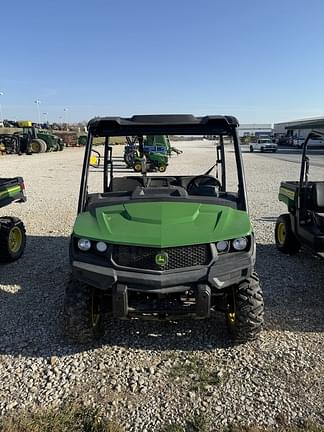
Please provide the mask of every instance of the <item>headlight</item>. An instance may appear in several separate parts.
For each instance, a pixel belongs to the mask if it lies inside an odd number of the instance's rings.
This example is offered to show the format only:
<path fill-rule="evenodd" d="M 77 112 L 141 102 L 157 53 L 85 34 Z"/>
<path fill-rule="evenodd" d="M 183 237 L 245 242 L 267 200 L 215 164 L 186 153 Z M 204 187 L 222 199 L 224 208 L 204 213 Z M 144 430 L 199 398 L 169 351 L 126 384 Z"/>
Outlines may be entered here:
<path fill-rule="evenodd" d="M 91 244 L 90 240 L 86 239 L 79 239 L 78 242 L 78 248 L 83 251 L 87 251 L 91 248 Z"/>
<path fill-rule="evenodd" d="M 218 252 L 224 252 L 228 250 L 229 248 L 229 242 L 225 240 L 221 241 L 220 241 L 216 243 L 216 247 Z"/>
<path fill-rule="evenodd" d="M 98 252 L 102 252 L 102 253 L 106 251 L 108 247 L 106 243 L 101 241 L 100 241 L 96 243 L 96 248 Z"/>
<path fill-rule="evenodd" d="M 232 241 L 233 248 L 238 251 L 242 251 L 242 250 L 246 249 L 248 243 L 247 238 L 243 237 L 241 238 L 239 238 Z"/>

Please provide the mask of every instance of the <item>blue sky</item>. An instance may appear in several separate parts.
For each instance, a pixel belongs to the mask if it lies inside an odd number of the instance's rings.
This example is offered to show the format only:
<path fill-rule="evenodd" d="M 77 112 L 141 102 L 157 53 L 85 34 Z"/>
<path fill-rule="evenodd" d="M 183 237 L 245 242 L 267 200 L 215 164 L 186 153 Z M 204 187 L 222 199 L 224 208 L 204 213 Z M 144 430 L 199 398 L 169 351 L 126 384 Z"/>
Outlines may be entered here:
<path fill-rule="evenodd" d="M 38 120 L 35 99 L 41 100 L 40 112 L 48 112 L 49 121 L 55 121 L 64 116 L 70 121 L 86 120 L 97 115 L 128 115 L 136 113 L 234 114 L 242 122 L 271 122 L 324 114 L 323 98 L 324 90 L 324 0 L 222 0 L 126 0 L 122 1 L 102 0 L 83 1 L 69 0 L 61 1 L 20 0 L 1 4 L 1 25 L 0 90 L 5 93 L 0 98 L 5 118 Z"/>

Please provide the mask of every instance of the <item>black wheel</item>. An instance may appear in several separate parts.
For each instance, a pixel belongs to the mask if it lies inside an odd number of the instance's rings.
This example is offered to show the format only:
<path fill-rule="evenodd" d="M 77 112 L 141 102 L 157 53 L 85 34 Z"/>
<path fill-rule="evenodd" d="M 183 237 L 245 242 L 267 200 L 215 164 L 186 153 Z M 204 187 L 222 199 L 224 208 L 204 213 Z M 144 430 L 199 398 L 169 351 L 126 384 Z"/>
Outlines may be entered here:
<path fill-rule="evenodd" d="M 129 152 L 124 154 L 124 160 L 127 166 L 128 167 L 132 167 L 134 164 L 136 156 L 136 152 L 135 151 L 133 152 Z"/>
<path fill-rule="evenodd" d="M 250 152 L 253 152 L 254 150 L 253 146 L 251 144 L 250 146 Z"/>
<path fill-rule="evenodd" d="M 286 254 L 290 254 L 292 255 L 297 253 L 300 249 L 300 244 L 298 240 L 295 236 L 292 230 L 291 223 L 290 214 L 283 214 L 278 217 L 276 222 L 275 229 L 275 240 L 278 250 Z"/>
<path fill-rule="evenodd" d="M 16 260 L 20 258 L 24 251 L 26 243 L 26 237 L 25 228 L 23 223 L 20 219 L 12 217 L 4 217 L 0 219 L 0 262 L 11 262 Z"/>
<path fill-rule="evenodd" d="M 260 147 L 262 148 L 260 149 L 263 154 L 264 151 L 264 147 Z"/>
<path fill-rule="evenodd" d="M 262 291 L 257 274 L 253 273 L 252 275 L 237 286 L 232 288 L 232 290 L 228 296 L 228 309 L 226 313 L 226 322 L 230 333 L 234 340 L 238 342 L 245 342 L 253 340 L 257 337 L 261 330 L 264 322 L 264 304 Z"/>
<path fill-rule="evenodd" d="M 273 150 L 273 153 L 276 153 L 277 151 L 278 150 Z"/>
<path fill-rule="evenodd" d="M 158 167 L 158 171 L 162 173 L 166 171 L 166 166 L 165 165 L 161 165 Z"/>
<path fill-rule="evenodd" d="M 103 319 L 103 314 L 101 310 L 101 299 L 100 292 L 94 288 L 84 283 L 71 279 L 65 290 L 64 307 L 64 327 L 66 336 L 71 340 L 80 343 L 88 343 L 103 336 L 104 332 Z"/>

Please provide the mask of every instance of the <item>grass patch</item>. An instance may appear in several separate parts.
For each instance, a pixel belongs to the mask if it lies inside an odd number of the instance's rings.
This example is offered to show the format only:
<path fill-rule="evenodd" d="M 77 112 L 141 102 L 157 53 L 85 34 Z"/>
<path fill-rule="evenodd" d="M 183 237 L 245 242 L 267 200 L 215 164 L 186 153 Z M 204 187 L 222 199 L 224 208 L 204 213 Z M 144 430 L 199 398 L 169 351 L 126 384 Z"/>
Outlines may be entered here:
<path fill-rule="evenodd" d="M 179 359 L 178 363 L 173 366 L 170 371 L 170 379 L 175 380 L 180 379 L 182 383 L 188 381 L 190 390 L 204 390 L 210 386 L 215 386 L 221 383 L 223 378 L 220 375 L 218 371 L 208 369 L 202 361 L 194 357 L 184 360 Z"/>
<path fill-rule="evenodd" d="M 124 429 L 114 422 L 107 420 L 101 418 L 97 409 L 84 407 L 75 407 L 67 406 L 56 410 L 52 409 L 42 409 L 32 412 L 21 413 L 21 414 L 2 417 L 0 420 L 0 432 L 124 432 Z"/>

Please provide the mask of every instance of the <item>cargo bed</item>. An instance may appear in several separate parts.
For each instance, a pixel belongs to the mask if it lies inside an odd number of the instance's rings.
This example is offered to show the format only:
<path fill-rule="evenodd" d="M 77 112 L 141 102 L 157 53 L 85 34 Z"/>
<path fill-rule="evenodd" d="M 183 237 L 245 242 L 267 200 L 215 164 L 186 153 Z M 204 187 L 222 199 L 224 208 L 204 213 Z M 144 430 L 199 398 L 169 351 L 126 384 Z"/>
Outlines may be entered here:
<path fill-rule="evenodd" d="M 26 197 L 24 191 L 24 182 L 22 177 L 17 177 L 13 178 L 0 178 L 0 208 L 8 205 L 13 202 L 26 202 Z"/>

